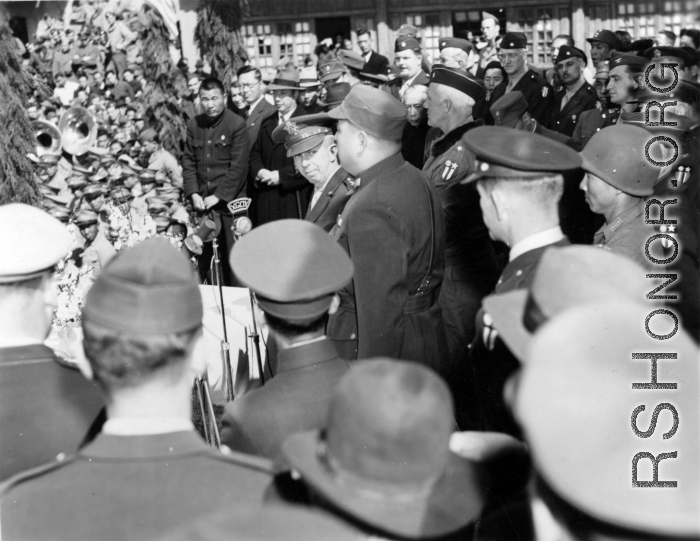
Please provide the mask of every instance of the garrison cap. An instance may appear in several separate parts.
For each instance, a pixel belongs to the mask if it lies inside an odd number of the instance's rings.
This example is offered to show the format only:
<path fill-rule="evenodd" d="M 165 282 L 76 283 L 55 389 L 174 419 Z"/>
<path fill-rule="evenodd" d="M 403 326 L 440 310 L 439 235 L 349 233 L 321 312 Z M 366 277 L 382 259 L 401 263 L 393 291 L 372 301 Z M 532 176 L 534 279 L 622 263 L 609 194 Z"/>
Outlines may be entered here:
<path fill-rule="evenodd" d="M 644 57 L 653 61 L 657 59 L 670 57 L 682 60 L 686 68 L 695 65 L 696 57 L 688 51 L 681 47 L 659 46 L 657 47 L 651 47 L 644 52 Z"/>
<path fill-rule="evenodd" d="M 513 128 L 522 114 L 527 111 L 528 103 L 521 91 L 511 91 L 494 102 L 490 109 L 491 114 L 494 119 L 495 125 Z"/>
<path fill-rule="evenodd" d="M 584 170 L 600 178 L 609 184 L 630 195 L 639 196 L 651 195 L 661 169 L 652 165 L 645 157 L 645 146 L 652 137 L 648 131 L 638 126 L 616 124 L 596 132 L 580 154 L 583 162 L 581 166 Z"/>
<path fill-rule="evenodd" d="M 303 88 L 312 88 L 322 85 L 318 79 L 317 70 L 313 66 L 309 66 L 302 69 L 300 75 L 300 80 L 299 85 Z"/>
<path fill-rule="evenodd" d="M 461 139 L 467 148 L 476 154 L 477 162 L 477 171 L 461 182 L 468 183 L 481 178 L 497 177 L 502 178 L 540 178 L 547 175 L 575 169 L 581 166 L 581 159 L 575 151 L 561 143 L 538 134 L 497 126 L 481 126 L 468 131 Z"/>
<path fill-rule="evenodd" d="M 255 293 L 261 309 L 274 316 L 287 320 L 295 321 L 312 320 L 324 314 L 329 308 L 334 294 L 352 279 L 353 265 L 345 250 L 319 227 L 307 221 L 286 219 L 273 222 L 255 228 L 235 243 L 230 256 L 231 267 L 237 278 Z"/>
<path fill-rule="evenodd" d="M 441 64 L 435 64 L 432 69 L 430 75 L 430 83 L 441 84 L 451 87 L 476 100 L 480 98 L 484 91 L 484 87 L 480 80 L 471 75 L 471 74 L 461 70 L 447 67 Z"/>
<path fill-rule="evenodd" d="M 331 61 L 321 65 L 318 69 L 320 81 L 324 82 L 338 78 L 341 75 L 347 72 L 344 64 L 338 61 Z"/>
<path fill-rule="evenodd" d="M 625 538 L 698 538 L 700 534 L 700 424 L 696 421 L 700 406 L 698 348 L 682 327 L 669 339 L 657 340 L 648 335 L 642 322 L 650 310 L 648 304 L 614 301 L 607 303 L 586 304 L 563 312 L 539 330 L 518 381 L 513 403 L 515 416 L 523 430 L 539 477 L 565 502 L 597 521 L 645 534 Z M 649 323 L 654 332 L 670 333 L 673 326 L 655 318 Z M 663 482 L 677 481 L 677 486 L 653 488 L 652 480 Z M 657 429 L 658 404 L 667 404 L 669 411 L 661 413 Z M 651 381 L 657 382 L 674 384 L 670 387 L 656 386 L 649 391 Z M 659 355 L 658 364 L 650 356 L 654 354 Z M 672 351 L 677 358 L 663 356 Z"/>
<path fill-rule="evenodd" d="M 582 304 L 604 302 L 617 298 L 637 302 L 647 302 L 645 296 L 650 288 L 642 267 L 627 257 L 593 246 L 574 245 L 561 248 L 547 248 L 536 268 L 534 278 L 529 288 L 488 296 L 483 301 L 484 309 L 493 320 L 493 326 L 513 354 L 522 362 L 526 362 L 526 354 L 536 339 L 536 330 L 563 311 Z"/>
<path fill-rule="evenodd" d="M 567 45 L 563 45 L 559 48 L 559 52 L 555 60 L 555 65 L 562 61 L 567 60 L 571 58 L 577 57 L 581 59 L 587 63 L 588 60 L 585 52 L 578 48 Z"/>
<path fill-rule="evenodd" d="M 28 205 L 18 203 L 0 204 L 0 229 L 3 233 L 0 237 L 0 251 L 3 255 L 0 259 L 0 283 L 18 282 L 37 277 L 52 270 L 54 266 L 69 253 L 74 241 L 67 228 L 61 222 L 44 211 Z"/>
<path fill-rule="evenodd" d="M 352 87 L 348 82 L 341 82 L 339 83 L 331 83 L 326 88 L 326 94 L 324 103 L 327 110 L 340 105 L 345 98 L 351 91 Z"/>
<path fill-rule="evenodd" d="M 597 41 L 605 43 L 611 46 L 612 49 L 619 50 L 622 48 L 623 44 L 619 37 L 613 32 L 609 30 L 603 29 L 598 29 L 591 38 L 585 39 L 590 43 Z"/>
<path fill-rule="evenodd" d="M 96 224 L 98 220 L 98 214 L 93 211 L 89 209 L 81 209 L 77 214 L 74 221 L 78 227 L 82 227 L 94 224 Z"/>
<path fill-rule="evenodd" d="M 365 65 L 365 61 L 363 57 L 358 53 L 353 51 L 345 50 L 341 49 L 337 55 L 338 60 L 344 64 L 348 68 L 353 69 L 357 71 L 361 71 Z"/>
<path fill-rule="evenodd" d="M 467 53 L 469 53 L 474 50 L 473 45 L 469 41 L 465 39 L 449 37 L 445 37 L 440 39 L 439 46 L 440 51 L 447 48 L 456 48 L 462 50 Z"/>
<path fill-rule="evenodd" d="M 507 32 L 503 38 L 500 44 L 500 49 L 527 49 L 527 37 L 524 33 L 518 32 Z"/>
<path fill-rule="evenodd" d="M 596 63 L 596 69 L 595 78 L 604 78 L 609 79 L 610 63 L 609 59 Z"/>
<path fill-rule="evenodd" d="M 409 24 L 404 24 L 400 26 L 397 32 L 397 37 L 416 37 L 418 34 L 418 29 L 416 26 Z"/>
<path fill-rule="evenodd" d="M 616 67 L 621 66 L 630 65 L 641 66 L 645 66 L 649 63 L 646 58 L 635 55 L 628 54 L 612 53 L 610 60 L 610 70 Z"/>
<path fill-rule="evenodd" d="M 89 291 L 85 301 L 83 316 L 86 320 L 110 329 L 141 335 L 174 333 L 188 331 L 201 326 L 203 312 L 201 296 L 196 278 L 188 258 L 172 246 L 167 239 L 152 237 L 118 254 L 102 270 Z"/>
<path fill-rule="evenodd" d="M 272 138 L 274 142 L 279 143 L 284 142 L 287 150 L 287 157 L 292 157 L 303 153 L 316 147 L 321 144 L 327 135 L 332 135 L 333 131 L 331 126 L 336 122 L 325 113 L 314 114 L 301 116 L 291 119 L 276 127 L 272 134 Z"/>
<path fill-rule="evenodd" d="M 494 15 L 490 13 L 484 11 L 483 10 L 481 14 L 482 20 L 491 19 L 496 20 L 498 23 L 498 18 Z"/>
<path fill-rule="evenodd" d="M 98 184 L 89 184 L 83 191 L 83 196 L 87 199 L 91 199 L 96 198 L 104 194 L 103 190 L 102 185 Z"/>
<path fill-rule="evenodd" d="M 328 115 L 332 118 L 338 120 L 347 120 L 357 127 L 380 139 L 389 140 L 397 140 L 401 139 L 407 116 L 406 108 L 402 103 L 387 92 L 365 85 L 355 85 L 347 96 L 339 106 L 329 111 Z"/>
<path fill-rule="evenodd" d="M 398 37 L 395 42 L 395 48 L 394 53 L 399 52 L 407 50 L 420 51 L 421 45 L 415 37 L 409 36 L 403 37 Z"/>

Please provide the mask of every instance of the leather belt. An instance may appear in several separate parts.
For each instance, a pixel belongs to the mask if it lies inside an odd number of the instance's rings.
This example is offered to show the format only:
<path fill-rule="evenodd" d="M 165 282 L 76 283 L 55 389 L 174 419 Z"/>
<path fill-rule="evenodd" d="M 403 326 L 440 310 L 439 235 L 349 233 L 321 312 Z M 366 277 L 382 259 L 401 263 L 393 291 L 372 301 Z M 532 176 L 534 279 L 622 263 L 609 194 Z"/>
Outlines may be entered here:
<path fill-rule="evenodd" d="M 422 312 L 432 307 L 437 302 L 437 288 L 424 293 L 415 293 L 407 298 L 403 308 L 403 313 L 406 315 Z M 354 297 L 345 292 L 338 292 L 340 300 L 339 309 L 348 312 L 356 313 L 356 306 Z"/>

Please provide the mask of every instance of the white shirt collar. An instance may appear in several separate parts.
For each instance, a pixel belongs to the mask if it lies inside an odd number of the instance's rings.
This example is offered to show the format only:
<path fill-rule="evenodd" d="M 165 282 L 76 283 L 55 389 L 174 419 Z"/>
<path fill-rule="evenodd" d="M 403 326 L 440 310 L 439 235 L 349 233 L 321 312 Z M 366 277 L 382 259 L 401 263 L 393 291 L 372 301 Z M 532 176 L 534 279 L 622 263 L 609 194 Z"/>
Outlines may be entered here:
<path fill-rule="evenodd" d="M 190 431 L 194 430 L 194 426 L 190 420 L 182 417 L 173 416 L 171 417 L 122 417 L 108 419 L 102 427 L 102 432 L 106 434 L 122 436 L 149 435 L 183 431 Z"/>
<path fill-rule="evenodd" d="M 281 120 L 281 122 L 285 122 L 289 120 L 293 114 L 297 107 L 296 108 L 296 104 L 295 107 L 285 114 L 281 115 L 278 110 L 278 116 Z"/>
<path fill-rule="evenodd" d="M 527 237 L 518 242 L 511 248 L 509 256 L 509 261 L 512 261 L 519 256 L 527 252 L 559 241 L 565 238 L 565 237 L 559 225 Z"/>
<path fill-rule="evenodd" d="M 362 55 L 365 60 L 365 62 L 368 62 L 370 57 L 371 57 L 372 51 L 371 49 L 370 51 L 365 54 Z"/>
<path fill-rule="evenodd" d="M 299 342 L 297 342 L 291 345 L 284 349 L 290 349 L 303 346 L 322 341 L 326 339 L 326 335 L 324 333 L 324 335 L 311 339 Z"/>

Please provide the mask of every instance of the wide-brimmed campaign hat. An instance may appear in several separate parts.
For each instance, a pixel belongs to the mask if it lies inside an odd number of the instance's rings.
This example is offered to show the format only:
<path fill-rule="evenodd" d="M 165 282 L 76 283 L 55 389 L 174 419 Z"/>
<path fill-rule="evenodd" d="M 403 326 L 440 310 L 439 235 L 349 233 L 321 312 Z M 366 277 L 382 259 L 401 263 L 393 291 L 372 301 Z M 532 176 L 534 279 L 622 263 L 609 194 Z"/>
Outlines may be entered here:
<path fill-rule="evenodd" d="M 545 251 L 537 267 L 532 284 L 529 288 L 488 296 L 483 301 L 484 310 L 493 319 L 493 326 L 510 350 L 521 362 L 525 361 L 527 352 L 535 339 L 538 328 L 561 312 L 578 305 L 616 299 L 644 302 L 650 286 L 643 269 L 630 258 L 593 246 L 569 246 L 559 248 L 551 247 Z"/>
<path fill-rule="evenodd" d="M 450 452 L 449 445 L 453 415 L 452 399 L 446 384 L 433 371 L 418 363 L 378 358 L 358 362 L 339 384 L 332 399 L 324 429 L 294 434 L 284 441 L 283 455 L 306 483 L 344 513 L 361 522 L 392 534 L 412 538 L 435 537 L 457 531 L 471 524 L 481 513 L 484 503 L 485 480 L 475 464 Z"/>
<path fill-rule="evenodd" d="M 301 90 L 300 81 L 300 73 L 294 68 L 287 68 L 280 70 L 271 83 L 267 85 L 267 89 L 272 90 Z"/>

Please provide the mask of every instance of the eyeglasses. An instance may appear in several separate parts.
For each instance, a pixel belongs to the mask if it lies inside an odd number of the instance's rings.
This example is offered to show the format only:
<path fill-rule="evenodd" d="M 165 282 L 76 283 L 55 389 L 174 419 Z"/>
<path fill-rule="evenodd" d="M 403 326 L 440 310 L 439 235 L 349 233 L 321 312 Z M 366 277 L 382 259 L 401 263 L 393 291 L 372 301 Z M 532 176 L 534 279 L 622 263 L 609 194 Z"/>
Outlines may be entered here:
<path fill-rule="evenodd" d="M 238 84 L 239 88 L 243 89 L 248 88 L 252 88 L 257 85 L 260 84 L 260 81 L 257 81 L 254 83 Z"/>
<path fill-rule="evenodd" d="M 524 54 L 523 52 L 520 52 L 516 53 L 498 53 L 498 58 L 503 61 L 504 60 L 512 60 Z"/>

